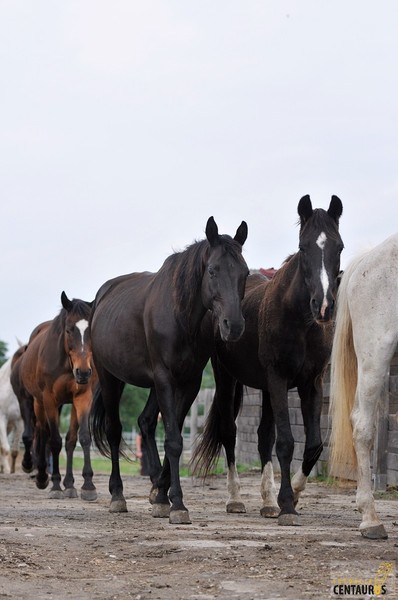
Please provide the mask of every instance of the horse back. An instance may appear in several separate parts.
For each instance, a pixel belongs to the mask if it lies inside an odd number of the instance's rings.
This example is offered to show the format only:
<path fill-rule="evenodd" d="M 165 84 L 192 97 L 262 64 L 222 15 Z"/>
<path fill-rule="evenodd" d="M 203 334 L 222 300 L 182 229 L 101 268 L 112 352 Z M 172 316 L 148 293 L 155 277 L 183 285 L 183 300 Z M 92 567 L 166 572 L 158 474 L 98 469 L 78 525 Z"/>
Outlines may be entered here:
<path fill-rule="evenodd" d="M 25 350 L 14 365 L 14 378 L 18 378 L 18 384 L 20 388 L 33 397 L 36 397 L 41 394 L 42 384 L 39 361 L 39 356 L 43 341 L 52 321 L 48 321 L 37 326 L 32 332 Z"/>

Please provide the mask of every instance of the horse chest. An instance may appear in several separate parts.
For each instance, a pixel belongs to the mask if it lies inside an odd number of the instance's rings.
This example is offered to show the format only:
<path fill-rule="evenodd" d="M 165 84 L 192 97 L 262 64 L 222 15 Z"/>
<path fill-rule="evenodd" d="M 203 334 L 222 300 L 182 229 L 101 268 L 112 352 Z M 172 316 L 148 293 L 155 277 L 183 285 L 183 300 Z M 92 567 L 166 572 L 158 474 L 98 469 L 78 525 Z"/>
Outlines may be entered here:
<path fill-rule="evenodd" d="M 176 351 L 174 359 L 171 364 L 172 364 L 172 371 L 174 378 L 180 381 L 189 379 L 191 376 L 199 370 L 201 370 L 201 364 L 198 368 L 198 362 L 197 357 L 193 351 L 192 347 L 185 345 L 187 346 L 180 346 Z"/>

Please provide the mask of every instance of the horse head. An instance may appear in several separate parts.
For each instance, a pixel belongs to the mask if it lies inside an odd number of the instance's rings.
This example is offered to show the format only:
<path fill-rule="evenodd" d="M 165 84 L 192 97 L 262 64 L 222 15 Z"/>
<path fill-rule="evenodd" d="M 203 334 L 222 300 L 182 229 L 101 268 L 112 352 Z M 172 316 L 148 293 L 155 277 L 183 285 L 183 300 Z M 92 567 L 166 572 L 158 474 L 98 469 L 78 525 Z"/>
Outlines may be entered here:
<path fill-rule="evenodd" d="M 245 323 L 242 313 L 241 302 L 244 296 L 246 280 L 249 273 L 248 267 L 242 255 L 242 247 L 247 238 L 248 230 L 246 222 L 242 221 L 233 238 L 227 235 L 220 235 L 214 217 L 209 217 L 206 228 L 206 237 L 209 244 L 209 249 L 202 282 L 202 297 L 203 305 L 212 312 L 219 329 L 223 341 L 235 341 L 241 336 L 244 330 Z"/>
<path fill-rule="evenodd" d="M 344 245 L 339 233 L 339 222 L 343 209 L 341 201 L 338 197 L 333 195 L 328 210 L 318 209 L 313 209 L 309 195 L 302 197 L 298 205 L 298 213 L 300 217 L 299 254 L 300 266 L 310 298 L 310 307 L 313 318 L 318 322 L 327 322 L 332 318 L 333 314 L 338 284 L 338 278 L 340 270 L 340 256 Z"/>
<path fill-rule="evenodd" d="M 61 297 L 61 303 L 66 312 L 64 330 L 64 348 L 69 360 L 76 383 L 83 385 L 88 383 L 93 373 L 91 339 L 89 327 L 89 318 L 91 310 L 91 303 L 85 302 L 81 300 L 70 300 L 63 291 Z"/>

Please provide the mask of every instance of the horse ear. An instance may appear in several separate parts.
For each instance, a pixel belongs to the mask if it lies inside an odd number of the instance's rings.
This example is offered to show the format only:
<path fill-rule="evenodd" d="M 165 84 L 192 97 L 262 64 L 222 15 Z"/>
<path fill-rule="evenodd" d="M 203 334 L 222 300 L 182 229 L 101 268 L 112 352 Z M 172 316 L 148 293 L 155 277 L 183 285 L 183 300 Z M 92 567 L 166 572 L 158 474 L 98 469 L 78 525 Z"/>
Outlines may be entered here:
<path fill-rule="evenodd" d="M 207 221 L 206 230 L 205 229 L 207 239 L 212 247 L 214 245 L 218 242 L 218 227 L 212 215 Z"/>
<path fill-rule="evenodd" d="M 242 222 L 238 229 L 234 238 L 235 242 L 236 240 L 242 247 L 245 242 L 247 238 L 248 232 L 248 227 L 246 222 L 242 220 Z"/>
<path fill-rule="evenodd" d="M 63 291 L 61 295 L 61 301 L 63 308 L 64 308 L 68 311 L 70 311 L 72 307 L 72 303 L 68 298 L 65 292 Z"/>
<path fill-rule="evenodd" d="M 300 217 L 301 223 L 302 225 L 312 216 L 313 212 L 311 200 L 309 195 L 304 195 L 300 200 L 298 206 L 298 213 Z"/>
<path fill-rule="evenodd" d="M 330 205 L 328 211 L 327 211 L 330 217 L 331 216 L 336 222 L 338 224 L 343 211 L 343 206 L 341 201 L 337 196 L 333 195 L 332 194 Z"/>

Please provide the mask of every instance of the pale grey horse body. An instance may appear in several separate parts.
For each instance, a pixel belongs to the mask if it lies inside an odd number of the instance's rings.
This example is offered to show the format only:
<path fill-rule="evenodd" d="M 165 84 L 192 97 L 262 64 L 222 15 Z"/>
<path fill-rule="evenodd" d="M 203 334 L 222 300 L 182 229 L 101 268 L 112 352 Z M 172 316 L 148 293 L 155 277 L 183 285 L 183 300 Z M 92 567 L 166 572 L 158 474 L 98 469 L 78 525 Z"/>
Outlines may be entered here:
<path fill-rule="evenodd" d="M 21 441 L 24 428 L 24 424 L 22 419 L 18 400 L 12 388 L 10 380 L 12 357 L 4 363 L 0 369 L 0 472 L 7 473 L 11 473 L 15 472 L 15 465 Z"/>
<path fill-rule="evenodd" d="M 332 449 L 330 462 L 332 473 L 338 474 L 353 467 L 357 472 L 357 506 L 362 515 L 360 530 L 364 537 L 375 539 L 387 538 L 387 532 L 376 512 L 371 480 L 371 462 L 370 455 L 375 435 L 377 413 L 384 387 L 388 382 L 389 367 L 398 342 L 398 234 L 395 234 L 373 249 L 354 259 L 345 271 L 338 291 L 336 325 L 331 362 L 331 406 L 332 428 L 331 439 Z"/>

